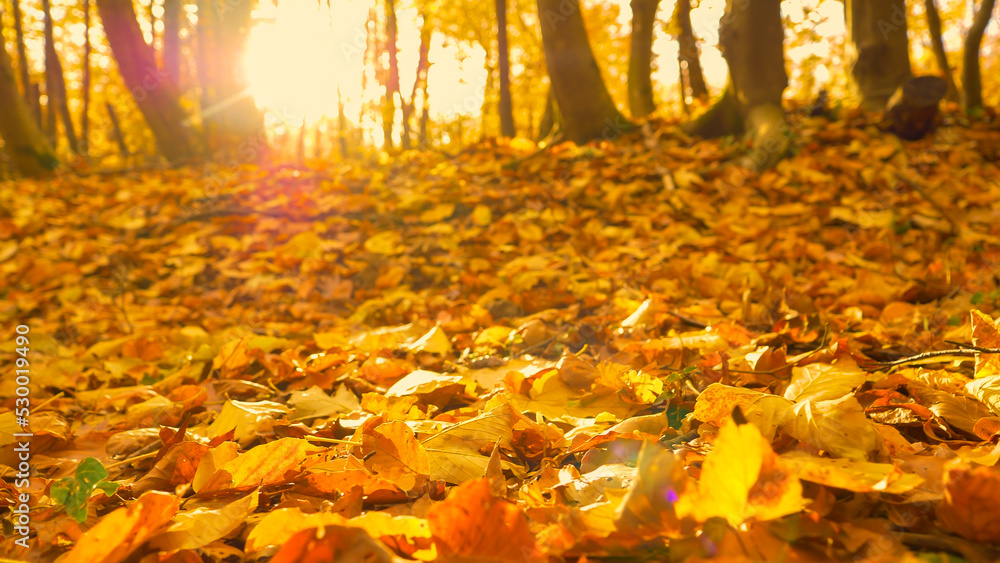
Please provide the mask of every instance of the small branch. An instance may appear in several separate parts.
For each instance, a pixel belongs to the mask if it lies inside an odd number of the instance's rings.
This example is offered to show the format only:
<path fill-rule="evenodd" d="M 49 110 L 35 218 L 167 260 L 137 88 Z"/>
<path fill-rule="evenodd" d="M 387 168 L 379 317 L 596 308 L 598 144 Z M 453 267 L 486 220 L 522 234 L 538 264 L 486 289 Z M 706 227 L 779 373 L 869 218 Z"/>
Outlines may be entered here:
<path fill-rule="evenodd" d="M 943 350 L 926 352 L 892 361 L 886 362 L 874 362 L 878 365 L 888 367 L 892 367 L 905 364 L 943 356 L 973 356 L 978 351 L 971 349 L 953 349 L 949 350 Z M 987 353 L 1000 353 L 1000 350 L 984 349 L 982 351 L 991 350 Z"/>

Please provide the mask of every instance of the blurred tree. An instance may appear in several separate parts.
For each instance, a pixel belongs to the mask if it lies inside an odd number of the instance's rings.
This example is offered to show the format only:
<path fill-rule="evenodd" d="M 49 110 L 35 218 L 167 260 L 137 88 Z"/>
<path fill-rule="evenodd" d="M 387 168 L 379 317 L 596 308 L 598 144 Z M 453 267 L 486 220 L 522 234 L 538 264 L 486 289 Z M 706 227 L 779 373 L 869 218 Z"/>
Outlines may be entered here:
<path fill-rule="evenodd" d="M 707 137 L 713 137 L 748 132 L 754 139 L 754 148 L 739 164 L 757 170 L 765 169 L 775 164 L 787 151 L 789 145 L 788 128 L 781 104 L 783 92 L 787 85 L 783 51 L 783 28 L 780 10 L 780 0 L 728 0 L 720 25 L 720 46 L 729 68 L 729 82 L 723 95 L 703 116 L 686 126 L 687 132 Z"/>
<path fill-rule="evenodd" d="M 81 96 L 82 100 L 80 116 L 80 155 L 88 156 L 90 145 L 89 137 L 90 125 L 89 113 L 91 96 L 91 66 L 92 46 L 90 38 L 91 22 L 91 0 L 83 0 L 84 30 L 84 42 L 82 64 Z"/>
<path fill-rule="evenodd" d="M 496 0 L 497 35 L 498 55 L 499 89 L 499 99 L 498 110 L 500 121 L 501 135 L 505 137 L 514 137 L 516 133 L 513 115 L 510 84 L 510 50 L 508 44 L 507 17 L 507 0 Z"/>
<path fill-rule="evenodd" d="M 981 111 L 983 105 L 982 92 L 982 81 L 980 67 L 980 49 L 984 33 L 992 15 L 996 0 L 983 0 L 975 14 L 973 21 L 965 37 L 963 55 L 962 86 L 964 94 L 964 107 L 967 112 L 974 113 Z"/>
<path fill-rule="evenodd" d="M 64 135 L 71 150 L 75 153 L 80 153 L 80 149 L 68 103 L 67 89 L 62 65 L 57 52 L 53 31 L 54 24 L 52 18 L 50 0 L 41 0 L 44 20 L 46 87 L 48 118 L 47 125 L 50 131 L 50 139 L 53 145 L 57 145 L 55 140 L 56 124 L 56 113 L 60 117 L 63 127 Z"/>
<path fill-rule="evenodd" d="M 652 62 L 652 48 L 654 32 L 655 18 L 660 0 L 631 0 L 632 20 L 632 26 L 630 36 L 630 52 L 628 72 L 628 89 L 629 111 L 633 117 L 643 117 L 655 111 L 656 106 L 653 96 L 653 87 L 651 78 Z"/>
<path fill-rule="evenodd" d="M 958 101 L 959 97 L 952 70 L 949 64 L 947 54 L 942 35 L 942 24 L 939 11 L 934 0 L 924 0 L 924 6 L 932 48 L 936 61 L 941 73 L 947 84 L 947 89 L 946 98 L 950 101 Z"/>
<path fill-rule="evenodd" d="M 22 88 L 22 94 L 35 118 L 40 123 L 41 114 L 39 97 L 33 86 L 30 76 L 30 68 L 27 56 L 27 52 L 23 28 L 23 22 L 24 18 L 21 9 L 20 0 L 12 0 L 13 16 L 15 35 L 15 41 Z"/>
<path fill-rule="evenodd" d="M 395 116 L 396 100 L 400 93 L 398 61 L 398 47 L 397 43 L 398 25 L 395 4 L 395 0 L 385 0 L 386 24 L 386 35 L 388 58 L 388 72 L 382 111 L 383 117 L 384 147 L 388 150 L 392 150 L 394 145 L 393 136 L 393 129 Z"/>
<path fill-rule="evenodd" d="M 677 0 L 672 20 L 674 34 L 678 42 L 678 57 L 680 76 L 682 103 L 687 107 L 687 99 L 689 95 L 694 99 L 704 101 L 708 99 L 709 94 L 700 61 L 700 51 L 697 38 L 694 34 L 690 14 L 692 6 L 690 0 Z"/>
<path fill-rule="evenodd" d="M 156 63 L 155 53 L 152 47 L 146 43 L 141 32 L 131 0 L 95 0 L 108 42 L 126 86 L 130 91 L 154 137 L 159 151 L 170 161 L 180 161 L 196 155 L 195 144 L 186 112 L 181 105 L 179 91 L 171 79 Z"/>
<path fill-rule="evenodd" d="M 569 140 L 579 144 L 598 138 L 612 139 L 632 126 L 619 112 L 606 87 L 590 46 L 580 7 L 580 0 L 537 0 L 546 62 L 555 100 L 562 119 L 563 132 Z"/>
<path fill-rule="evenodd" d="M 845 5 L 849 39 L 853 47 L 851 74 L 854 86 L 861 98 L 861 106 L 868 111 L 881 111 L 897 88 L 912 77 L 909 53 L 905 0 L 846 0 Z"/>
<path fill-rule="evenodd" d="M 14 166 L 23 176 L 30 177 L 42 176 L 51 173 L 59 164 L 54 152 L 47 142 L 37 123 L 32 118 L 28 107 L 18 91 L 11 60 L 6 50 L 6 43 L 0 28 L 0 107 L 4 108 L 0 113 L 0 137 L 4 142 L 4 151 L 9 157 Z"/>

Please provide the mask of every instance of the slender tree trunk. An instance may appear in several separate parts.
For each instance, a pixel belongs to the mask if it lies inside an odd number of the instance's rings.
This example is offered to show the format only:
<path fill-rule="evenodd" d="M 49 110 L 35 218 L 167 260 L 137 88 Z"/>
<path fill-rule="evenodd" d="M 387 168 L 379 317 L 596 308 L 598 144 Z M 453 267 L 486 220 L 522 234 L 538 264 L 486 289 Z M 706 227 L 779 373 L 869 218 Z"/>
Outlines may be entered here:
<path fill-rule="evenodd" d="M 44 17 L 45 53 L 47 84 L 47 91 L 49 107 L 58 111 L 63 125 L 64 134 L 71 150 L 78 155 L 81 151 L 68 103 L 68 95 L 62 65 L 57 53 L 54 40 L 53 28 L 54 24 L 51 15 L 51 5 L 50 0 L 42 0 Z M 54 116 L 54 112 L 50 111 L 50 115 Z"/>
<path fill-rule="evenodd" d="M 19 93 L 11 61 L 6 50 L 6 46 L 0 29 L 0 105 L 3 109 L 0 113 L 0 138 L 4 139 L 5 151 L 16 169 L 25 177 L 38 177 L 52 172 L 59 164 L 54 152 L 47 142 L 37 123 L 32 120 L 29 109 Z"/>
<path fill-rule="evenodd" d="M 114 109 L 110 102 L 106 102 L 105 105 L 112 128 L 112 132 L 119 149 L 121 155 L 123 159 L 128 158 L 131 154 L 127 144 L 121 127 L 120 122 Z"/>
<path fill-rule="evenodd" d="M 631 0 L 632 22 L 630 37 L 630 52 L 627 83 L 628 88 L 629 108 L 632 116 L 638 118 L 643 117 L 655 111 L 655 105 L 651 78 L 653 31 L 659 0 Z"/>
<path fill-rule="evenodd" d="M 38 103 L 38 96 L 32 97 L 32 87 L 23 29 L 23 18 L 20 6 L 20 0 L 12 0 L 15 36 L 18 64 L 21 80 L 22 93 L 25 100 L 33 110 Z"/>
<path fill-rule="evenodd" d="M 556 103 L 561 113 L 566 138 L 580 145 L 594 139 L 610 139 L 616 137 L 632 126 L 619 112 L 606 87 L 599 68 L 591 50 L 580 7 L 580 0 L 537 0 L 546 62 Z"/>
<path fill-rule="evenodd" d="M 402 103 L 403 147 L 409 149 L 412 143 L 412 130 L 411 121 L 416 105 L 416 100 L 421 87 L 426 88 L 427 76 L 429 68 L 429 50 L 433 29 L 428 14 L 423 14 L 420 36 L 420 43 L 418 53 L 418 60 L 415 77 L 409 100 Z"/>
<path fill-rule="evenodd" d="M 182 0 L 164 0 L 163 6 L 164 10 L 163 17 L 164 28 L 163 33 L 163 53 L 162 57 L 165 70 L 172 80 L 180 88 L 184 87 L 181 78 L 181 45 L 180 38 L 183 10 Z"/>
<path fill-rule="evenodd" d="M 84 46 L 82 66 L 83 66 L 82 89 L 81 95 L 82 101 L 82 107 L 80 117 L 81 128 L 80 143 L 81 154 L 85 156 L 89 153 L 89 132 L 90 124 L 89 115 L 91 92 L 91 67 L 90 62 L 92 50 L 92 45 L 90 39 L 91 17 L 91 4 L 90 0 L 84 0 L 83 8 L 84 12 Z"/>
<path fill-rule="evenodd" d="M 720 46 L 729 68 L 730 81 L 721 99 L 701 117 L 686 127 L 688 132 L 706 137 L 713 137 L 747 132 L 754 138 L 754 148 L 741 160 L 740 165 L 755 170 L 762 170 L 774 165 L 784 156 L 789 146 L 788 126 L 781 106 L 782 94 L 787 85 L 783 53 L 783 28 L 780 11 L 780 0 L 728 0 L 720 27 Z"/>
<path fill-rule="evenodd" d="M 845 0 L 846 14 L 850 42 L 853 46 L 852 61 L 852 76 L 854 84 L 862 100 L 862 107 L 869 111 L 881 111 L 897 88 L 912 77 L 908 47 L 905 0 Z"/>
<path fill-rule="evenodd" d="M 927 19 L 932 48 L 934 55 L 943 77 L 947 84 L 947 89 L 946 98 L 950 101 L 959 101 L 958 91 L 954 79 L 954 74 L 949 64 L 942 36 L 942 24 L 938 9 L 934 0 L 924 0 L 924 6 Z"/>
<path fill-rule="evenodd" d="M 981 74 L 979 56 L 983 35 L 990 20 L 995 6 L 995 0 L 983 0 L 976 13 L 972 24 L 967 32 L 963 48 L 963 62 L 962 77 L 964 97 L 964 107 L 967 112 L 978 112 L 983 107 Z"/>
<path fill-rule="evenodd" d="M 704 101 L 708 99 L 709 93 L 700 62 L 700 52 L 697 39 L 694 33 L 690 15 L 691 7 L 691 0 L 677 0 L 674 16 L 679 32 L 677 37 L 679 46 L 678 57 L 680 70 L 686 79 L 687 86 L 690 90 L 690 97 Z M 684 95 L 685 106 L 688 93 L 685 88 Z"/>
<path fill-rule="evenodd" d="M 144 41 L 131 0 L 95 0 L 108 41 L 124 81 L 131 92 L 153 135 L 160 151 L 168 160 L 177 161 L 192 157 L 196 154 L 194 141 L 186 123 L 188 117 L 181 105 L 178 90 L 168 75 L 157 66 L 153 49 Z"/>
<path fill-rule="evenodd" d="M 385 0 L 386 20 L 386 31 L 388 58 L 388 75 L 386 83 L 386 92 L 383 110 L 383 127 L 385 139 L 385 147 L 390 151 L 393 147 L 393 140 L 392 135 L 395 115 L 396 99 L 400 92 L 398 64 L 397 21 L 395 7 L 395 0 Z"/>
<path fill-rule="evenodd" d="M 516 133 L 513 112 L 510 85 L 510 52 L 508 43 L 507 24 L 507 0 L 496 0 L 495 5 L 497 21 L 498 68 L 499 74 L 499 104 L 498 109 L 500 121 L 501 135 L 505 137 L 514 137 Z"/>

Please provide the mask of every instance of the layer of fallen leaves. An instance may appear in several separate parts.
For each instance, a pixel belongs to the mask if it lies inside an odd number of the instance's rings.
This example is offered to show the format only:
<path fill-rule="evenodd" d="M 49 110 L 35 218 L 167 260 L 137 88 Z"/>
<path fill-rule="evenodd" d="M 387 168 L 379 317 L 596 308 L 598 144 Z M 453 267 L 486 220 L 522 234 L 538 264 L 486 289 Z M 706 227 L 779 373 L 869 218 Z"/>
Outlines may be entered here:
<path fill-rule="evenodd" d="M 30 552 L 4 540 L 2 557 L 61 561 L 548 561 L 608 558 L 667 560 L 994 560 L 1000 540 L 1000 362 L 994 354 L 939 356 L 893 368 L 881 363 L 959 344 L 998 347 L 1000 222 L 996 132 L 947 125 L 931 139 L 904 144 L 856 116 L 846 121 L 807 120 L 797 123 L 796 154 L 759 176 L 723 164 L 746 148 L 740 143 L 695 142 L 666 124 L 611 144 L 556 147 L 539 155 L 528 143 L 483 144 L 456 155 L 408 152 L 390 163 L 335 163 L 172 170 L 0 186 L 0 313 L 6 340 L 0 344 L 0 506 L 15 508 L 20 493 L 30 493 Z M 30 326 L 31 480 L 27 489 L 16 487 L 14 325 Z M 13 534 L 13 514 L 3 510 L 3 534 Z"/>

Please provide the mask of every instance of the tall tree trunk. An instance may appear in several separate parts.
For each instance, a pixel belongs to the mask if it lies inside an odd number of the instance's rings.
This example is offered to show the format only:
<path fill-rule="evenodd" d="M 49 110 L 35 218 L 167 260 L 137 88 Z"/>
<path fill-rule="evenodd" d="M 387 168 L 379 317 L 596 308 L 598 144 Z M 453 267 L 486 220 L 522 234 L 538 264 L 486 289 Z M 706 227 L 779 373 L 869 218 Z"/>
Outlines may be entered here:
<path fill-rule="evenodd" d="M 47 142 L 36 122 L 32 120 L 29 110 L 18 89 L 11 61 L 6 50 L 6 45 L 0 28 L 0 107 L 4 108 L 0 113 L 0 136 L 4 141 L 6 153 L 20 173 L 26 177 L 36 177 L 45 175 L 53 171 L 59 164 L 54 152 Z"/>
<path fill-rule="evenodd" d="M 934 0 L 924 0 L 924 6 L 927 19 L 932 48 L 936 60 L 943 77 L 947 84 L 947 89 L 946 98 L 950 101 L 959 101 L 958 91 L 954 79 L 954 74 L 949 64 L 942 36 L 942 24 L 938 9 Z"/>
<path fill-rule="evenodd" d="M 659 0 L 631 0 L 632 20 L 630 39 L 630 53 L 627 82 L 630 114 L 634 117 L 643 117 L 653 112 L 655 107 L 651 77 L 653 32 L 656 12 L 658 8 Z"/>
<path fill-rule="evenodd" d="M 33 108 L 38 102 L 38 98 L 34 97 L 34 102 L 32 102 L 32 88 L 23 29 L 23 18 L 20 6 L 20 0 L 12 0 L 15 36 L 18 64 L 21 80 L 22 94 L 29 106 Z"/>
<path fill-rule="evenodd" d="M 396 97 L 400 94 L 398 63 L 397 28 L 397 20 L 395 8 L 395 0 L 385 0 L 386 20 L 386 33 L 389 69 L 386 84 L 386 92 L 383 110 L 383 128 L 385 139 L 385 147 L 390 150 L 393 148 L 393 140 L 392 136 L 396 104 Z"/>
<path fill-rule="evenodd" d="M 751 169 L 762 170 L 774 165 L 787 152 L 789 144 L 788 129 L 781 103 L 783 91 L 787 86 L 783 52 L 783 28 L 780 11 L 780 0 L 728 0 L 720 26 L 720 46 L 729 68 L 730 81 L 721 99 L 700 118 L 686 126 L 687 132 L 707 137 L 713 137 L 747 132 L 754 138 L 754 148 L 738 164 Z"/>
<path fill-rule="evenodd" d="M 177 87 L 183 89 L 183 83 L 181 79 L 181 46 L 180 35 L 182 24 L 183 7 L 182 0 L 164 0 L 163 9 L 163 56 L 164 69 Z"/>
<path fill-rule="evenodd" d="M 198 34 L 202 49 L 200 76 L 203 93 L 202 102 L 202 114 L 206 127 L 209 147 L 219 155 L 228 158 L 239 157 L 237 147 L 248 138 L 260 136 L 263 129 L 263 118 L 248 91 L 243 62 L 250 26 L 254 0 L 201 0 L 198 7 Z"/>
<path fill-rule="evenodd" d="M 908 46 L 905 0 L 845 0 L 849 41 L 853 45 L 852 62 L 852 76 L 854 84 L 861 97 L 863 108 L 869 111 L 882 110 L 894 91 L 912 77 Z"/>
<path fill-rule="evenodd" d="M 131 0 L 95 0 L 107 39 L 124 81 L 131 92 L 153 135 L 160 151 L 168 160 L 177 161 L 192 157 L 196 154 L 194 141 L 186 123 L 188 117 L 181 105 L 178 90 L 167 74 L 157 67 L 153 49 L 144 41 Z"/>
<path fill-rule="evenodd" d="M 496 0 L 495 4 L 497 23 L 498 64 L 499 78 L 499 102 L 498 109 L 500 121 L 501 135 L 505 137 L 514 137 L 516 133 L 513 112 L 510 85 L 510 52 L 508 43 L 507 24 L 507 0 Z"/>
<path fill-rule="evenodd" d="M 674 17 L 678 30 L 678 42 L 679 46 L 678 57 L 680 71 L 684 77 L 692 98 L 704 101 L 708 99 L 709 93 L 700 62 L 700 51 L 696 37 L 694 33 L 690 15 L 691 7 L 691 0 L 677 0 Z M 684 91 L 685 105 L 688 92 Z"/>
<path fill-rule="evenodd" d="M 581 11 L 579 0 L 537 0 L 546 62 L 556 103 L 561 113 L 566 138 L 580 145 L 597 138 L 610 139 L 616 137 L 632 126 L 618 110 L 607 89 L 590 46 Z"/>
<path fill-rule="evenodd" d="M 73 152 L 79 154 L 80 148 L 68 102 L 68 95 L 62 65 L 55 46 L 53 29 L 54 25 L 51 15 L 51 0 L 42 0 L 44 18 L 45 56 L 47 83 L 47 92 L 49 107 L 58 111 L 68 145 Z M 54 112 L 50 111 L 50 115 L 54 116 Z"/>
<path fill-rule="evenodd" d="M 91 92 L 91 67 L 90 62 L 92 51 L 92 45 L 90 40 L 91 18 L 91 4 L 90 0 L 83 0 L 84 20 L 84 46 L 82 66 L 83 67 L 81 92 L 82 104 L 80 119 L 81 128 L 80 143 L 80 150 L 82 155 L 85 156 L 89 153 L 89 132 L 90 124 L 89 115 Z"/>
<path fill-rule="evenodd" d="M 120 122 L 114 109 L 110 102 L 106 102 L 105 105 L 112 128 L 112 133 L 119 148 L 119 152 L 123 159 L 128 158 L 131 154 L 127 144 L 121 127 Z"/>
<path fill-rule="evenodd" d="M 972 24 L 967 32 L 963 48 L 963 62 L 962 77 L 964 97 L 964 107 L 967 112 L 976 112 L 982 109 L 983 102 L 980 63 L 979 58 L 982 39 L 986 28 L 990 21 L 995 4 L 995 0 L 983 0 L 976 13 Z"/>
<path fill-rule="evenodd" d="M 418 53 L 418 60 L 415 77 L 408 102 L 404 101 L 402 105 L 403 145 L 405 149 L 411 148 L 412 130 L 411 121 L 416 105 L 417 96 L 421 88 L 426 89 L 427 79 L 427 74 L 429 70 L 429 50 L 433 29 L 429 15 L 423 13 L 420 35 L 420 43 Z"/>

